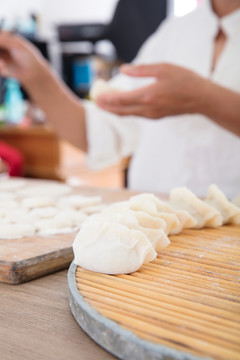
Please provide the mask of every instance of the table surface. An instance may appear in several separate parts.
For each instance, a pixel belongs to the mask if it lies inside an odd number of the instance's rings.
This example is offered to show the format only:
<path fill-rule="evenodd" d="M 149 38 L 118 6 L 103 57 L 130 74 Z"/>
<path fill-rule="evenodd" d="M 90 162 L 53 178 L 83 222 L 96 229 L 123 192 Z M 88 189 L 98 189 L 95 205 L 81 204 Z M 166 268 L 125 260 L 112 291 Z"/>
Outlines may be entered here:
<path fill-rule="evenodd" d="M 33 360 L 41 359 L 54 360 L 68 359 L 73 360 L 77 359 L 86 360 L 108 360 L 116 358 L 100 347 L 84 333 L 74 319 L 69 307 L 68 298 L 67 271 L 66 270 L 20 285 L 12 285 L 0 284 L 0 349 L 1 359 L 6 360 L 18 359 Z"/>

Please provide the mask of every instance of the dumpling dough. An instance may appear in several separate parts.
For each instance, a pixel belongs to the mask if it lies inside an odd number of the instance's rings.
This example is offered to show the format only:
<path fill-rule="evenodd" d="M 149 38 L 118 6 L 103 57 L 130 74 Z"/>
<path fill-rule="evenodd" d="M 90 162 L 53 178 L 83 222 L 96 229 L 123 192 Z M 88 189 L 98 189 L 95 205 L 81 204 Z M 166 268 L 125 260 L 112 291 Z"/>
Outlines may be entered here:
<path fill-rule="evenodd" d="M 166 225 L 165 232 L 167 236 L 172 230 L 178 229 L 180 225 L 180 223 L 176 215 L 177 214 L 171 213 L 161 212 L 157 210 L 157 208 L 155 202 L 150 199 L 149 198 L 144 200 L 140 199 L 136 196 L 137 197 L 131 197 L 129 201 L 119 202 L 117 206 L 121 207 L 121 204 L 126 207 L 136 212 L 138 211 L 142 211 L 147 213 L 151 216 L 157 218 L 159 218 L 165 221 Z"/>
<path fill-rule="evenodd" d="M 48 207 L 35 208 L 31 210 L 30 210 L 29 214 L 31 214 L 29 215 L 36 218 L 34 219 L 41 219 L 52 218 L 56 216 L 59 211 L 57 208 L 50 206 Z"/>
<path fill-rule="evenodd" d="M 137 195 L 130 198 L 130 202 L 133 202 L 136 207 L 137 203 L 141 208 L 141 206 L 148 207 L 148 211 L 152 213 L 152 215 L 156 211 L 161 213 L 165 213 L 174 214 L 176 215 L 179 221 L 179 225 L 177 227 L 169 229 L 169 234 L 177 234 L 181 232 L 184 228 L 192 228 L 196 225 L 196 221 L 194 219 L 187 211 L 174 209 L 167 203 L 163 201 L 162 201 L 153 194 L 147 193 L 142 193 L 144 194 Z"/>
<path fill-rule="evenodd" d="M 73 244 L 74 258 L 74 263 L 88 270 L 109 274 L 127 274 L 137 271 L 142 265 L 155 259 L 157 254 L 151 243 L 141 231 L 137 230 L 132 230 L 124 225 L 107 221 L 93 221 L 91 222 L 85 222 L 76 237 Z"/>
<path fill-rule="evenodd" d="M 238 207 L 240 207 L 240 192 L 237 196 L 232 199 L 232 203 Z"/>
<path fill-rule="evenodd" d="M 38 208 L 45 207 L 54 206 L 55 202 L 54 198 L 47 196 L 37 196 L 33 197 L 29 197 L 22 200 L 21 204 L 23 207 L 30 208 Z"/>
<path fill-rule="evenodd" d="M 115 89 L 108 83 L 108 82 L 103 79 L 97 79 L 93 84 L 90 90 L 90 91 L 89 95 L 92 100 L 97 101 L 95 100 L 99 97 L 98 96 L 104 93 L 110 92 L 110 93 L 114 91 L 120 91 Z"/>
<path fill-rule="evenodd" d="M 0 191 L 14 191 L 19 189 L 23 187 L 26 183 L 26 181 L 22 179 L 11 179 L 13 178 L 9 179 L 0 180 Z"/>
<path fill-rule="evenodd" d="M 25 197 L 45 196 L 56 197 L 65 195 L 71 192 L 71 187 L 68 187 L 70 186 L 64 184 L 60 184 L 56 182 L 56 183 L 47 184 L 39 185 L 33 185 L 21 190 L 19 190 L 17 194 L 20 196 Z"/>
<path fill-rule="evenodd" d="M 91 217 L 86 221 L 92 221 L 94 218 L 94 221 L 110 221 L 114 223 L 118 223 L 126 226 L 130 229 L 140 230 L 145 234 L 152 244 L 156 251 L 159 251 L 168 246 L 170 242 L 164 231 L 161 228 L 155 229 L 140 226 L 137 219 L 133 213 L 127 213 L 124 211 L 119 211 L 117 212 L 108 212 L 102 213 Z"/>
<path fill-rule="evenodd" d="M 170 196 L 170 205 L 176 209 L 181 210 L 185 210 L 191 214 L 195 218 L 196 222 L 195 228 L 203 228 L 204 226 L 209 227 L 218 227 L 222 225 L 222 218 L 221 214 L 217 210 L 200 199 L 188 189 L 184 187 L 176 188 L 171 191 Z"/>
<path fill-rule="evenodd" d="M 53 218 L 43 219 L 36 222 L 36 226 L 39 233 L 47 235 L 48 234 L 53 234 L 66 233 L 71 232 L 77 230 L 84 221 L 86 218 L 86 214 L 83 213 L 78 211 L 70 210 L 66 210 L 59 213 L 54 217 Z"/>
<path fill-rule="evenodd" d="M 80 209 L 82 208 L 91 206 L 95 206 L 101 203 L 102 199 L 100 196 L 89 197 L 80 195 L 72 195 L 70 196 L 61 198 L 57 203 L 57 207 L 58 207 L 62 209 L 66 209 L 70 208 L 75 209 Z"/>
<path fill-rule="evenodd" d="M 0 192 L 0 203 L 3 201 L 14 200 L 15 198 L 15 194 L 10 192 Z"/>
<path fill-rule="evenodd" d="M 153 216 L 143 211 L 136 211 L 132 210 L 127 206 L 129 206 L 129 202 L 118 202 L 114 204 L 107 207 L 102 213 L 117 212 L 129 214 L 135 216 L 140 226 L 147 228 L 154 229 L 161 229 L 165 231 L 167 226 L 166 221 L 161 218 Z"/>
<path fill-rule="evenodd" d="M 27 236 L 33 236 L 35 233 L 36 228 L 35 227 L 33 224 L 1 224 L 0 227 L 0 239 L 12 239 L 19 238 Z"/>
<path fill-rule="evenodd" d="M 240 209 L 229 201 L 228 200 L 224 194 L 215 184 L 209 186 L 207 197 L 205 201 L 206 201 L 206 203 L 212 206 L 218 210 L 221 214 L 223 219 L 223 224 L 227 224 L 229 223 L 236 224 L 240 224 Z"/>

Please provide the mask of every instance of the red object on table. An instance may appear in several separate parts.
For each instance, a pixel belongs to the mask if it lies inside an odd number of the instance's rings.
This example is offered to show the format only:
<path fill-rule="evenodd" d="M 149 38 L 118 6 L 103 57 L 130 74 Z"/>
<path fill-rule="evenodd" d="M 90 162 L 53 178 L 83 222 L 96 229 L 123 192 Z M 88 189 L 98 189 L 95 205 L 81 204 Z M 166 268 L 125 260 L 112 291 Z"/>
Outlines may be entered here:
<path fill-rule="evenodd" d="M 24 161 L 24 157 L 20 151 L 13 147 L 1 141 L 0 142 L 0 157 L 3 161 L 7 163 L 9 171 L 9 175 L 12 176 L 23 176 Z"/>

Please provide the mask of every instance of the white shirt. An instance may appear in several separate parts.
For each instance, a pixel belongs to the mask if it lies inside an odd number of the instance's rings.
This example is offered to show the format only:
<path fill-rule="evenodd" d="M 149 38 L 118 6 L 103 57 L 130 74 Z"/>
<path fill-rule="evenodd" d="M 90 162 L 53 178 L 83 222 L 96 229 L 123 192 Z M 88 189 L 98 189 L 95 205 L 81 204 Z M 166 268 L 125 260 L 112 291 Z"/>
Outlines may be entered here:
<path fill-rule="evenodd" d="M 234 197 L 240 190 L 240 138 L 217 125 L 207 118 L 199 114 L 183 115 L 168 117 L 157 120 L 152 120 L 134 117 L 121 117 L 105 112 L 92 103 L 86 102 L 87 132 L 89 149 L 88 156 L 88 163 L 91 168 L 98 169 L 111 165 L 117 162 L 123 157 L 134 154 L 129 168 L 129 188 L 136 190 L 169 193 L 171 189 L 177 186 L 186 186 L 199 196 L 205 196 L 209 185 L 213 183 L 217 184 L 227 196 Z M 214 13 L 211 8 L 210 0 L 204 0 L 197 10 L 181 18 L 173 18 L 167 19 L 142 47 L 134 63 L 157 63 L 166 62 L 186 67 L 222 86 L 240 92 L 240 10 L 220 19 Z M 213 73 L 211 71 L 214 48 L 214 40 L 219 30 L 220 25 L 227 36 L 227 42 L 221 54 Z M 145 85 L 148 80 L 130 78 L 124 75 L 119 75 L 110 81 L 116 87 L 129 90 Z"/>

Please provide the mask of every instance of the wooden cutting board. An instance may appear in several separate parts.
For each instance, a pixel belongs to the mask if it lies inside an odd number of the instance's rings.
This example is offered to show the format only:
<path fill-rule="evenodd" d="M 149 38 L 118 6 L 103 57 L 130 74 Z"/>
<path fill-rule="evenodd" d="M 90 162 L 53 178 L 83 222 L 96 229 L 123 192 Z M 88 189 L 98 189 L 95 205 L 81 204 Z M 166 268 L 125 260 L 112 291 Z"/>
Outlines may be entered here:
<path fill-rule="evenodd" d="M 217 229 L 188 230 L 178 235 L 170 237 L 171 245 L 159 253 L 157 259 L 143 267 L 138 271 L 132 274 L 115 276 L 96 273 L 71 265 L 69 272 L 70 305 L 74 316 L 79 324 L 95 341 L 106 349 L 122 359 L 140 360 L 195 359 L 203 358 L 223 360 L 240 360 L 240 226 L 225 226 Z"/>
<path fill-rule="evenodd" d="M 69 234 L 64 234 L 45 237 L 41 236 L 27 237 L 19 239 L 0 239 L 0 282 L 12 284 L 19 284 L 46 275 L 55 271 L 67 268 L 73 259 L 72 244 L 76 233 Z M 82 188 L 75 188 L 74 193 L 83 195 L 84 196 L 102 196 L 103 203 L 107 204 L 118 201 L 125 200 L 135 193 L 124 190 L 114 190 L 80 187 Z M 29 184 L 37 184 L 46 183 L 46 181 L 32 180 L 28 180 Z"/>

